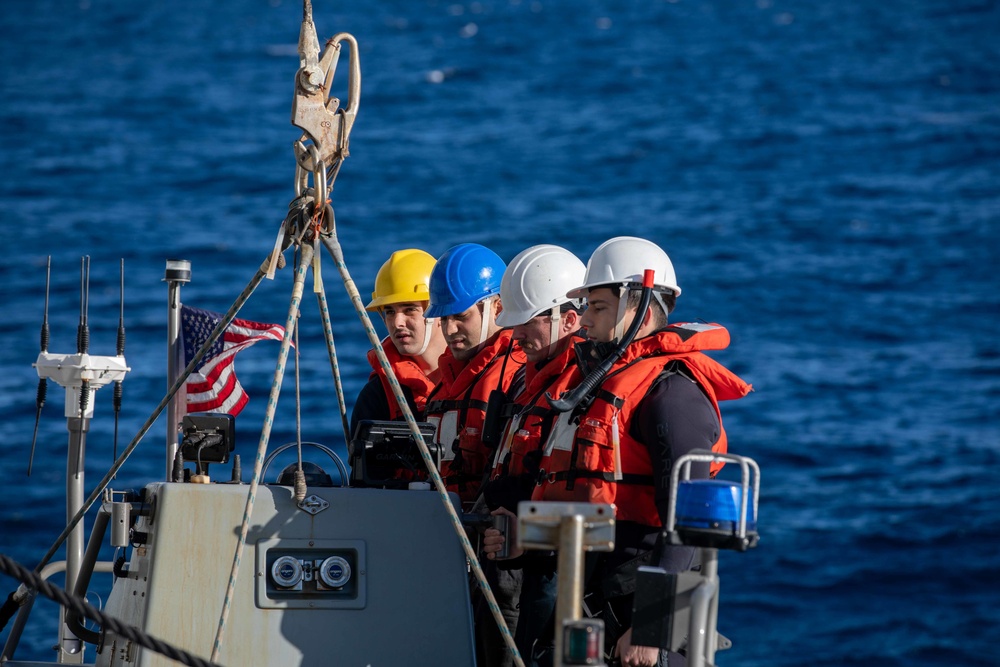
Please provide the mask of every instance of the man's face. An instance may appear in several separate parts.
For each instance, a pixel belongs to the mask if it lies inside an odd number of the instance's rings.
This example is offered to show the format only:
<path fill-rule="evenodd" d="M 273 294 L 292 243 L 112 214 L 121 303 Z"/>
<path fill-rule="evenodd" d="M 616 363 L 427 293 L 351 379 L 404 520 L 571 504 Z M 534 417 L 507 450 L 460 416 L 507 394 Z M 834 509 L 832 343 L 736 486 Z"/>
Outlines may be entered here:
<path fill-rule="evenodd" d="M 550 342 L 551 316 L 546 314 L 533 317 L 524 324 L 514 326 L 512 330 L 513 338 L 525 353 L 527 360 L 534 363 L 547 359 Z"/>
<path fill-rule="evenodd" d="M 468 309 L 460 313 L 441 317 L 441 326 L 445 341 L 455 358 L 463 361 L 471 359 L 478 350 L 483 319 L 479 304 L 475 304 Z"/>
<path fill-rule="evenodd" d="M 587 307 L 581 319 L 581 326 L 585 328 L 589 339 L 599 342 L 611 342 L 614 338 L 616 322 L 620 299 L 616 290 L 604 287 L 592 289 L 589 293 L 587 299 Z M 625 329 L 627 329 L 635 313 L 634 309 L 627 309 L 624 316 L 625 322 Z"/>
<path fill-rule="evenodd" d="M 413 356 L 419 353 L 424 344 L 426 322 L 424 318 L 424 304 L 419 302 L 405 302 L 382 306 L 381 313 L 391 340 L 399 353 L 403 355 Z"/>

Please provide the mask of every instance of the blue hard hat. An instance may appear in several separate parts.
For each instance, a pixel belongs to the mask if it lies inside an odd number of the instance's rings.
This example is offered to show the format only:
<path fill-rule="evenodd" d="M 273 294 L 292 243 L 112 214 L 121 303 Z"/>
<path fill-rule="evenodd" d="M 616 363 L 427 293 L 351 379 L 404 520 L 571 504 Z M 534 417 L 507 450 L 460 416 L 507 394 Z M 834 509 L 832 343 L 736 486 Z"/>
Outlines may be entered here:
<path fill-rule="evenodd" d="M 439 257 L 430 276 L 430 305 L 424 317 L 433 318 L 452 315 L 463 312 L 475 304 L 491 296 L 499 294 L 502 277 L 507 266 L 496 253 L 481 245 L 472 243 L 464 243 L 452 247 Z"/>

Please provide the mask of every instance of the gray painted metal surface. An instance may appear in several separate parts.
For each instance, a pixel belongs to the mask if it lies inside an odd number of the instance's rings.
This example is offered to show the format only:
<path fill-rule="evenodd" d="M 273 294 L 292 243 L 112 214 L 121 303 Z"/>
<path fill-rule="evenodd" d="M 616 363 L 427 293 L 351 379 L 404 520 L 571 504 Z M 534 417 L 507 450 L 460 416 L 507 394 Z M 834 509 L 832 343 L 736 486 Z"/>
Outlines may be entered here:
<path fill-rule="evenodd" d="M 228 665 L 435 665 L 474 665 L 473 635 L 465 558 L 436 493 L 345 488 L 309 488 L 331 505 L 314 516 L 297 509 L 291 487 L 260 486 L 219 662 Z M 107 604 L 109 612 L 159 638 L 205 657 L 210 655 L 248 489 L 245 485 L 155 483 L 146 488 L 156 500 L 152 517 L 140 517 L 135 531 L 146 534 L 146 544 L 134 548 L 127 578 L 119 579 Z M 95 663 L 99 666 L 140 665 L 148 667 L 173 664 L 167 659 L 109 636 Z M 309 579 L 292 588 L 277 586 L 271 568 L 282 556 L 290 556 L 309 572 Z M 338 588 L 323 585 L 318 566 L 335 555 L 333 583 L 342 582 L 345 561 L 351 571 L 348 582 Z"/>

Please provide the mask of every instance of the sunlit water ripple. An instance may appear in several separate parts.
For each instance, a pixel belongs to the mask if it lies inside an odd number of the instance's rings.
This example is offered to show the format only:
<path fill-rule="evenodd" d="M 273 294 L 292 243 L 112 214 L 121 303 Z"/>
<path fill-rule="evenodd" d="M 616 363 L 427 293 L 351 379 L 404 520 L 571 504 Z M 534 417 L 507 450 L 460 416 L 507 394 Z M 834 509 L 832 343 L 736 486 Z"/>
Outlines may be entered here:
<path fill-rule="evenodd" d="M 994 267 L 1000 240 L 1000 9 L 990 1 L 883 2 L 551 1 L 395 2 L 315 4 L 320 37 L 347 29 L 361 41 L 365 89 L 348 159 L 332 195 L 348 266 L 363 293 L 391 250 L 415 245 L 436 254 L 463 240 L 485 243 L 506 259 L 535 242 L 561 243 L 585 259 L 598 243 L 618 233 L 646 236 L 668 249 L 684 290 L 675 316 L 721 322 L 732 331 L 732 348 L 716 356 L 756 386 L 751 397 L 724 407 L 732 449 L 756 458 L 762 469 L 759 549 L 746 554 L 723 554 L 720 629 L 735 642 L 719 665 L 993 665 L 1000 629 L 995 579 L 1000 528 L 998 399 L 1000 395 L 1000 286 Z M 292 129 L 288 121 L 301 7 L 289 1 L 62 3 L 45 0 L 7 6 L 0 20 L 2 219 L 9 259 L 0 265 L 6 326 L 0 356 L 0 550 L 32 566 L 62 528 L 66 438 L 58 391 L 50 390 L 31 479 L 24 476 L 32 428 L 46 255 L 52 255 L 51 350 L 72 351 L 78 314 L 80 255 L 91 255 L 92 351 L 111 354 L 117 317 L 118 260 L 125 259 L 128 376 L 117 450 L 136 432 L 165 390 L 163 261 L 170 256 L 192 260 L 195 280 L 183 291 L 187 303 L 225 310 L 267 253 L 293 192 Z M 307 298 L 302 327 L 302 437 L 340 446 L 342 435 L 316 306 Z M 348 404 L 366 379 L 366 340 L 329 260 L 323 266 Z M 254 449 L 274 366 L 274 348 L 261 345 L 239 356 L 240 377 L 253 399 L 239 422 L 241 451 Z M 136 486 L 163 476 L 161 419 L 129 460 L 115 486 Z M 101 396 L 89 442 L 88 481 L 98 481 L 113 456 L 109 399 Z M 290 288 L 288 271 L 260 287 L 242 315 L 283 322 Z M 50 659 L 54 622 L 52 604 L 41 602 L 17 656 Z M 292 392 L 285 391 L 271 442 L 294 438 Z"/>

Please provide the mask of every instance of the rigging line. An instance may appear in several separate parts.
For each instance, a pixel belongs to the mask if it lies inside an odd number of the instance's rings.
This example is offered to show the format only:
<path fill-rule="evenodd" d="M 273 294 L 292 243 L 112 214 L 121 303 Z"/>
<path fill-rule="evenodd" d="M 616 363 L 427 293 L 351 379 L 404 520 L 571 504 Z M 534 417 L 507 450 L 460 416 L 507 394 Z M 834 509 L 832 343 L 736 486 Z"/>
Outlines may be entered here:
<path fill-rule="evenodd" d="M 108 484 L 114 477 L 179 389 L 205 356 L 211 346 L 222 334 L 265 276 L 268 259 L 257 271 L 254 276 L 209 336 L 206 342 L 179 376 L 155 409 L 105 475 L 93 490 L 76 514 L 72 518 L 43 557 L 34 570 L 40 571 L 49 561 L 93 504 L 101 495 Z"/>
<path fill-rule="evenodd" d="M 295 398 L 296 432 L 297 466 L 293 476 L 294 480 L 294 496 L 297 504 L 302 502 L 305 498 L 308 490 L 303 467 L 302 452 L 300 370 L 299 326 L 301 318 L 301 309 L 296 315 L 296 325 L 294 333 L 294 355 L 293 359 L 295 374 Z M 316 256 L 313 248 L 312 254 L 314 259 Z"/>
<path fill-rule="evenodd" d="M 348 452 L 350 452 L 350 432 L 345 400 L 334 341 L 328 303 L 322 281 L 319 284 L 320 290 L 316 293 L 322 318 L 328 353 L 330 360 L 341 417 L 343 433 Z"/>
<path fill-rule="evenodd" d="M 500 632 L 512 655 L 516 667 L 524 667 L 523 661 L 474 550 L 466 534 L 459 517 L 448 496 L 446 488 L 403 393 L 400 385 L 381 345 L 381 341 L 365 309 L 359 292 L 347 268 L 341 247 L 337 238 L 333 209 L 328 204 L 329 228 L 328 234 L 322 238 L 323 243 L 331 255 L 340 274 L 345 288 L 363 324 L 370 342 L 389 381 L 390 386 L 415 440 L 431 479 L 436 488 L 477 580 Z"/>
<path fill-rule="evenodd" d="M 0 570 L 26 584 L 69 610 L 98 623 L 104 628 L 132 642 L 190 667 L 213 667 L 214 664 L 148 634 L 138 628 L 124 623 L 117 618 L 97 609 L 81 598 L 70 594 L 63 589 L 48 582 L 36 573 L 29 570 L 0 552 Z"/>
<path fill-rule="evenodd" d="M 306 271 L 312 259 L 312 244 L 302 244 L 301 249 L 301 258 L 295 272 L 291 298 L 279 355 L 275 370 L 254 465 L 254 469 L 241 524 L 239 537 L 233 558 L 233 562 L 210 658 L 214 663 L 218 658 L 232 601 L 234 595 L 236 582 L 262 471 L 263 465 L 288 356 L 292 336 L 296 328 L 296 320 L 303 291 Z"/>
<path fill-rule="evenodd" d="M 296 458 L 296 472 L 302 471 L 302 449 L 301 426 L 301 407 L 299 353 L 299 339 L 298 316 L 296 316 L 296 325 L 293 336 L 294 338 L 292 362 L 294 366 L 295 394 L 295 402 Z M 302 261 L 301 248 L 301 244 L 298 244 L 293 254 L 296 266 L 300 266 Z M 299 476 L 296 473 L 296 482 Z"/>

